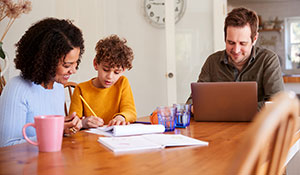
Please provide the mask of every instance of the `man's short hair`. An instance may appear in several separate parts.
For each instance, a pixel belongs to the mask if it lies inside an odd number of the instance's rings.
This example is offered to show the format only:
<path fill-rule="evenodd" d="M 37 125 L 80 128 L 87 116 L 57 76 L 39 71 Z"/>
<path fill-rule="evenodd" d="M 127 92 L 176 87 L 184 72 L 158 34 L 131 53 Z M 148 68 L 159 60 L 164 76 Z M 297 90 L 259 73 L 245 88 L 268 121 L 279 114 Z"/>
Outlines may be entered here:
<path fill-rule="evenodd" d="M 227 32 L 227 28 L 228 26 L 239 27 L 243 27 L 249 24 L 251 31 L 251 37 L 252 43 L 258 31 L 258 17 L 256 13 L 256 12 L 253 11 L 242 7 L 239 8 L 237 8 L 233 9 L 230 13 L 229 12 L 225 20 L 224 32 L 225 36 L 225 40 L 226 42 Z"/>

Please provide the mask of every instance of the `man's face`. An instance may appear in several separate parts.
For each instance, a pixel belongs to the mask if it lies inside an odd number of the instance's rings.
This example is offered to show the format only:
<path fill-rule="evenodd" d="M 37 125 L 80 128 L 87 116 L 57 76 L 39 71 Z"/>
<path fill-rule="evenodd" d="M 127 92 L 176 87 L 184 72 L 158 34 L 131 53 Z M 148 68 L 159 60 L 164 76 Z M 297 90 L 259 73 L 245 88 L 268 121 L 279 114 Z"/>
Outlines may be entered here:
<path fill-rule="evenodd" d="M 257 36 L 255 36 L 254 40 L 252 43 L 251 36 L 251 30 L 249 25 L 248 24 L 243 27 L 239 27 L 229 26 L 227 28 L 226 49 L 226 52 L 233 64 L 237 66 L 242 66 L 247 62 L 249 57 L 251 53 L 253 42 L 255 42 L 257 38 Z"/>

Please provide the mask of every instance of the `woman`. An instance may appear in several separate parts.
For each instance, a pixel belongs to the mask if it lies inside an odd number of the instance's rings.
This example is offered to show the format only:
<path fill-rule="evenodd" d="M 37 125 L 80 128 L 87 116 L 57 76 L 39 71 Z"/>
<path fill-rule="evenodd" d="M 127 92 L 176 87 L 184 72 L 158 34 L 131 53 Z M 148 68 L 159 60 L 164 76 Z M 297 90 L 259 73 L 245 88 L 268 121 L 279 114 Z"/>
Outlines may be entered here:
<path fill-rule="evenodd" d="M 36 23 L 29 28 L 16 45 L 16 57 L 14 60 L 16 68 L 20 70 L 20 75 L 11 79 L 5 87 L 0 98 L 0 147 L 17 144 L 25 142 L 22 133 L 23 126 L 27 123 L 34 123 L 34 116 L 41 115 L 64 115 L 64 107 L 65 97 L 63 84 L 67 82 L 71 74 L 75 73 L 80 62 L 80 58 L 84 51 L 84 43 L 81 31 L 68 20 L 61 20 L 53 18 L 47 18 Z M 82 126 L 80 119 L 74 113 L 66 117 L 64 131 L 65 134 L 72 134 L 79 130 Z M 35 128 L 30 127 L 25 132 L 30 137 L 36 137 Z"/>

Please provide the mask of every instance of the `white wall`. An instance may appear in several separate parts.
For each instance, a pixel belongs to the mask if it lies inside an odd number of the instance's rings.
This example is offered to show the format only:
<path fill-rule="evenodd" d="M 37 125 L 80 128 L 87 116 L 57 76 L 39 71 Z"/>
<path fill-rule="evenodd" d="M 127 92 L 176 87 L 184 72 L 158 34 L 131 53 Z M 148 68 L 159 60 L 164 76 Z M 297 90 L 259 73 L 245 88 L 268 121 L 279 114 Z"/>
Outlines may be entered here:
<path fill-rule="evenodd" d="M 143 0 L 90 0 L 86 1 L 78 0 L 58 0 L 54 1 L 42 0 L 32 0 L 33 10 L 27 15 L 23 15 L 15 22 L 4 41 L 4 48 L 9 54 L 11 64 L 9 73 L 5 75 L 8 79 L 18 74 L 12 62 L 15 54 L 15 49 L 14 45 L 21 37 L 31 24 L 43 18 L 52 16 L 60 18 L 68 18 L 74 20 L 75 25 L 82 29 L 85 41 L 86 50 L 83 56 L 79 71 L 71 77 L 70 81 L 80 82 L 89 80 L 97 74 L 91 65 L 95 54 L 94 48 L 96 43 L 99 39 L 112 34 L 116 34 L 127 39 L 129 46 L 133 49 L 135 56 L 132 70 L 125 73 L 129 80 L 131 85 L 135 100 L 138 116 L 143 116 L 148 115 L 158 106 L 167 104 L 166 79 L 166 62 L 164 61 L 166 57 L 165 48 L 165 34 L 164 29 L 159 29 L 152 26 L 145 20 L 143 9 Z M 207 56 L 213 52 L 213 14 L 212 10 L 213 6 L 211 0 L 187 0 L 188 5 L 185 14 L 180 22 L 176 26 L 176 47 L 177 53 L 176 57 L 177 61 L 178 69 L 186 70 L 177 75 L 183 80 L 177 83 L 180 88 L 177 88 L 178 99 L 178 103 L 185 102 L 190 92 L 190 82 L 196 81 L 201 67 Z M 192 64 L 192 68 L 188 67 Z"/>
<path fill-rule="evenodd" d="M 186 12 L 184 16 L 181 21 L 176 24 L 176 60 L 177 82 L 177 103 L 185 103 L 191 92 L 190 89 L 190 83 L 197 81 L 201 68 L 204 63 L 206 59 L 214 50 L 214 42 L 213 38 L 214 34 L 213 17 L 213 1 L 209 0 L 205 0 L 200 1 L 196 0 L 189 0 L 187 6 Z M 221 39 L 221 42 L 224 43 L 224 40 Z M 220 31 L 222 34 L 222 27 Z M 220 22 L 223 23 L 224 21 Z"/>

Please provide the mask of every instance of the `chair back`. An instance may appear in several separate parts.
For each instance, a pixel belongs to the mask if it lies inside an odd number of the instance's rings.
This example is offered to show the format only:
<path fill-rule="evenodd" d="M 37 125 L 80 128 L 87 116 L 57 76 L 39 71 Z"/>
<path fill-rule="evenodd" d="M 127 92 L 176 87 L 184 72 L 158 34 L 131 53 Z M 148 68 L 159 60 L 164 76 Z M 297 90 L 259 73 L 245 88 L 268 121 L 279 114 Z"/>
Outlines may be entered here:
<path fill-rule="evenodd" d="M 77 85 L 77 83 L 73 82 L 66 82 L 68 83 L 64 84 L 65 90 L 66 91 L 65 94 L 66 95 L 65 98 L 66 99 L 65 102 L 64 107 L 65 111 L 65 115 L 68 116 L 69 114 L 69 109 L 71 101 L 71 99 L 74 89 Z"/>
<path fill-rule="evenodd" d="M 235 175 L 246 174 L 244 175 L 252 174 L 275 175 L 284 173 L 285 167 L 285 162 L 287 158 L 288 152 L 292 144 L 293 137 L 297 130 L 299 111 L 299 101 L 295 94 L 291 92 L 280 92 L 271 99 L 273 103 L 264 108 L 255 116 L 254 120 L 250 125 L 245 134 L 240 141 L 240 143 L 236 150 L 235 154 L 233 155 L 232 160 L 229 164 L 227 174 Z"/>

